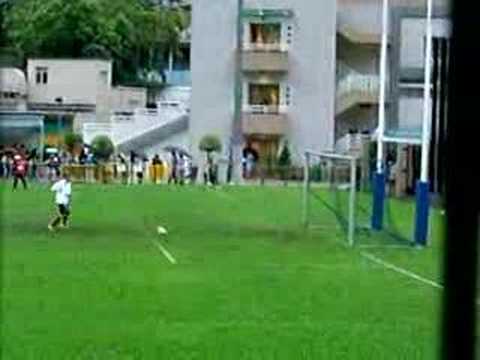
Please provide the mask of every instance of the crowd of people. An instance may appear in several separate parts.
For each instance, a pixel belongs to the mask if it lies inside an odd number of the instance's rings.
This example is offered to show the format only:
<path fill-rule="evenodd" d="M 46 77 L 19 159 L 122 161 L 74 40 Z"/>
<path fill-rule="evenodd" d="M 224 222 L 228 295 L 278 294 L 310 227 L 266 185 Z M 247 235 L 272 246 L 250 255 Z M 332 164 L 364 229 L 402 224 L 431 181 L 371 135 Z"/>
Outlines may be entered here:
<path fill-rule="evenodd" d="M 99 164 L 89 146 L 84 146 L 79 153 L 73 155 L 61 149 L 47 148 L 42 154 L 35 148 L 30 149 L 23 145 L 15 145 L 8 147 L 0 145 L 0 179 L 7 180 L 13 180 L 15 190 L 20 182 L 27 189 L 27 182 L 36 180 L 54 182 L 61 178 L 62 168 L 70 166 L 94 166 Z M 156 184 L 160 183 L 184 185 L 195 182 L 197 175 L 198 168 L 193 164 L 192 157 L 186 152 L 176 147 L 150 157 L 132 151 L 127 155 L 120 153 L 111 158 L 109 165 L 113 165 L 114 179 L 123 184 L 142 184 L 148 182 Z M 209 157 L 202 175 L 205 184 L 213 185 L 217 183 L 218 168 L 213 158 Z M 92 169 L 89 182 L 96 182 Z"/>
<path fill-rule="evenodd" d="M 131 151 L 128 158 L 123 154 L 119 154 L 115 165 L 123 184 L 143 184 L 148 175 L 153 183 L 159 183 L 164 180 L 169 184 L 176 184 L 183 185 L 193 181 L 194 169 L 190 156 L 185 153 L 181 153 L 176 151 L 171 151 L 167 157 L 163 158 L 157 153 L 150 159 L 146 156 Z"/>
<path fill-rule="evenodd" d="M 16 144 L 12 146 L 0 146 L 0 179 L 7 180 L 13 178 L 14 182 L 14 186 L 16 189 L 16 180 L 26 184 L 27 179 L 34 180 L 38 178 L 41 174 L 39 174 L 39 167 L 43 165 L 46 169 L 46 176 L 52 181 L 60 177 L 60 170 L 63 163 L 65 163 L 65 155 L 56 153 L 50 154 L 39 154 L 36 148 L 28 148 L 22 144 Z M 22 177 L 18 177 L 20 173 Z"/>

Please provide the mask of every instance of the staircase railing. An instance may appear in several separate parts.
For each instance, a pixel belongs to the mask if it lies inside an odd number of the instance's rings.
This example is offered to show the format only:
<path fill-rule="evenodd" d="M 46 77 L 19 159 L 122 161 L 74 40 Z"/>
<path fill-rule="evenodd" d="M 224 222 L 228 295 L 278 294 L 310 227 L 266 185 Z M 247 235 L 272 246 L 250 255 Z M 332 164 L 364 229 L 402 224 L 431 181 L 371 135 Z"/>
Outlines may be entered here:
<path fill-rule="evenodd" d="M 377 101 L 380 88 L 380 83 L 379 76 L 375 74 L 363 74 L 355 70 L 340 60 L 337 64 L 336 78 L 337 82 L 336 99 L 336 113 L 338 114 L 359 103 L 374 103 Z"/>

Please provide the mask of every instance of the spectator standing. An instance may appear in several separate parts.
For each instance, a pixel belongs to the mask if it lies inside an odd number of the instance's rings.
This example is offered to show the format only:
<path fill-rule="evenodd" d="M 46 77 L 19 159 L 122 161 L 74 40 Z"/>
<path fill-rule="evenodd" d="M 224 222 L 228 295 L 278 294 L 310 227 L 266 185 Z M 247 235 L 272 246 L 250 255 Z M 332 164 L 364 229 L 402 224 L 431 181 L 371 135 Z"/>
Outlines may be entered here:
<path fill-rule="evenodd" d="M 187 184 L 190 183 L 191 178 L 192 174 L 192 166 L 191 161 L 189 157 L 185 155 L 183 155 L 184 159 L 184 165 L 183 163 L 184 169 L 184 177 L 185 181 Z"/>
<path fill-rule="evenodd" d="M 3 152 L 1 155 L 0 163 L 2 172 L 2 177 L 6 179 L 9 177 L 9 160 L 8 156 L 6 152 Z"/>
<path fill-rule="evenodd" d="M 143 172 L 143 162 L 141 159 L 137 159 L 134 164 L 133 169 L 137 180 L 137 184 L 142 184 L 143 182 L 144 173 Z"/>
<path fill-rule="evenodd" d="M 25 190 L 27 189 L 26 174 L 27 176 L 28 167 L 28 163 L 25 157 L 19 153 L 14 156 L 13 169 L 13 171 L 12 171 L 14 179 L 13 184 L 13 190 L 17 190 L 18 182 L 21 181 Z"/>
<path fill-rule="evenodd" d="M 177 174 L 178 168 L 178 159 L 177 154 L 175 151 L 171 151 L 171 159 L 170 172 L 168 180 L 168 184 L 172 183 L 177 184 L 178 180 L 178 172 Z"/>
<path fill-rule="evenodd" d="M 158 154 L 156 154 L 152 160 L 153 176 L 153 182 L 156 184 L 160 183 L 161 177 L 163 163 Z"/>

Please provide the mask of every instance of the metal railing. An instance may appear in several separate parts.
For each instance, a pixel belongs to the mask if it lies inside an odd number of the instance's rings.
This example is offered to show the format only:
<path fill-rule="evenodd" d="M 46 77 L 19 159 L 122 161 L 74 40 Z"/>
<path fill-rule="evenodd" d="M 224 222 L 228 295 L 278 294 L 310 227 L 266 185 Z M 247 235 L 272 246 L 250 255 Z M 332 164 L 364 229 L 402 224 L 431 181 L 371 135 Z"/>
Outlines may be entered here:
<path fill-rule="evenodd" d="M 288 52 L 290 46 L 286 43 L 244 43 L 243 46 L 243 50 L 246 51 L 269 52 Z"/>
<path fill-rule="evenodd" d="M 287 112 L 288 107 L 284 105 L 262 105 L 248 104 L 243 106 L 243 112 L 247 113 L 258 114 L 283 114 Z"/>
<path fill-rule="evenodd" d="M 380 89 L 380 81 L 378 75 L 356 75 L 350 74 L 340 81 L 337 86 L 337 97 L 341 97 L 353 92 L 359 92 L 365 94 L 374 96 L 378 94 Z"/>

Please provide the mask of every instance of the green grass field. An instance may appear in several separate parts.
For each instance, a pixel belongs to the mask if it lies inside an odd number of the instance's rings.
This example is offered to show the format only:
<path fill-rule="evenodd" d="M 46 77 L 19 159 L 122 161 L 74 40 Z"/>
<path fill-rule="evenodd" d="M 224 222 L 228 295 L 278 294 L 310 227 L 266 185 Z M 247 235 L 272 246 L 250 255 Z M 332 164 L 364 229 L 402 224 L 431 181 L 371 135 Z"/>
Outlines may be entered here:
<path fill-rule="evenodd" d="M 47 231 L 47 224 L 54 211 L 52 194 L 44 187 L 35 187 L 27 192 L 12 193 L 10 187 L 2 186 L 2 323 L 2 359 L 37 360 L 76 359 L 246 359 L 363 359 L 368 360 L 383 359 L 434 359 L 438 356 L 441 291 L 378 265 L 362 257 L 360 248 L 346 248 L 342 232 L 334 230 L 306 231 L 301 224 L 301 191 L 294 188 L 228 188 L 215 190 L 200 188 L 93 186 L 74 185 L 72 228 L 52 234 Z M 441 281 L 441 217 L 435 213 L 433 245 L 425 250 L 405 249 L 370 249 L 371 254 L 434 281 Z M 169 230 L 168 243 L 156 234 L 156 225 L 163 225 Z M 158 248 L 160 242 L 178 261 L 172 265 Z"/>

